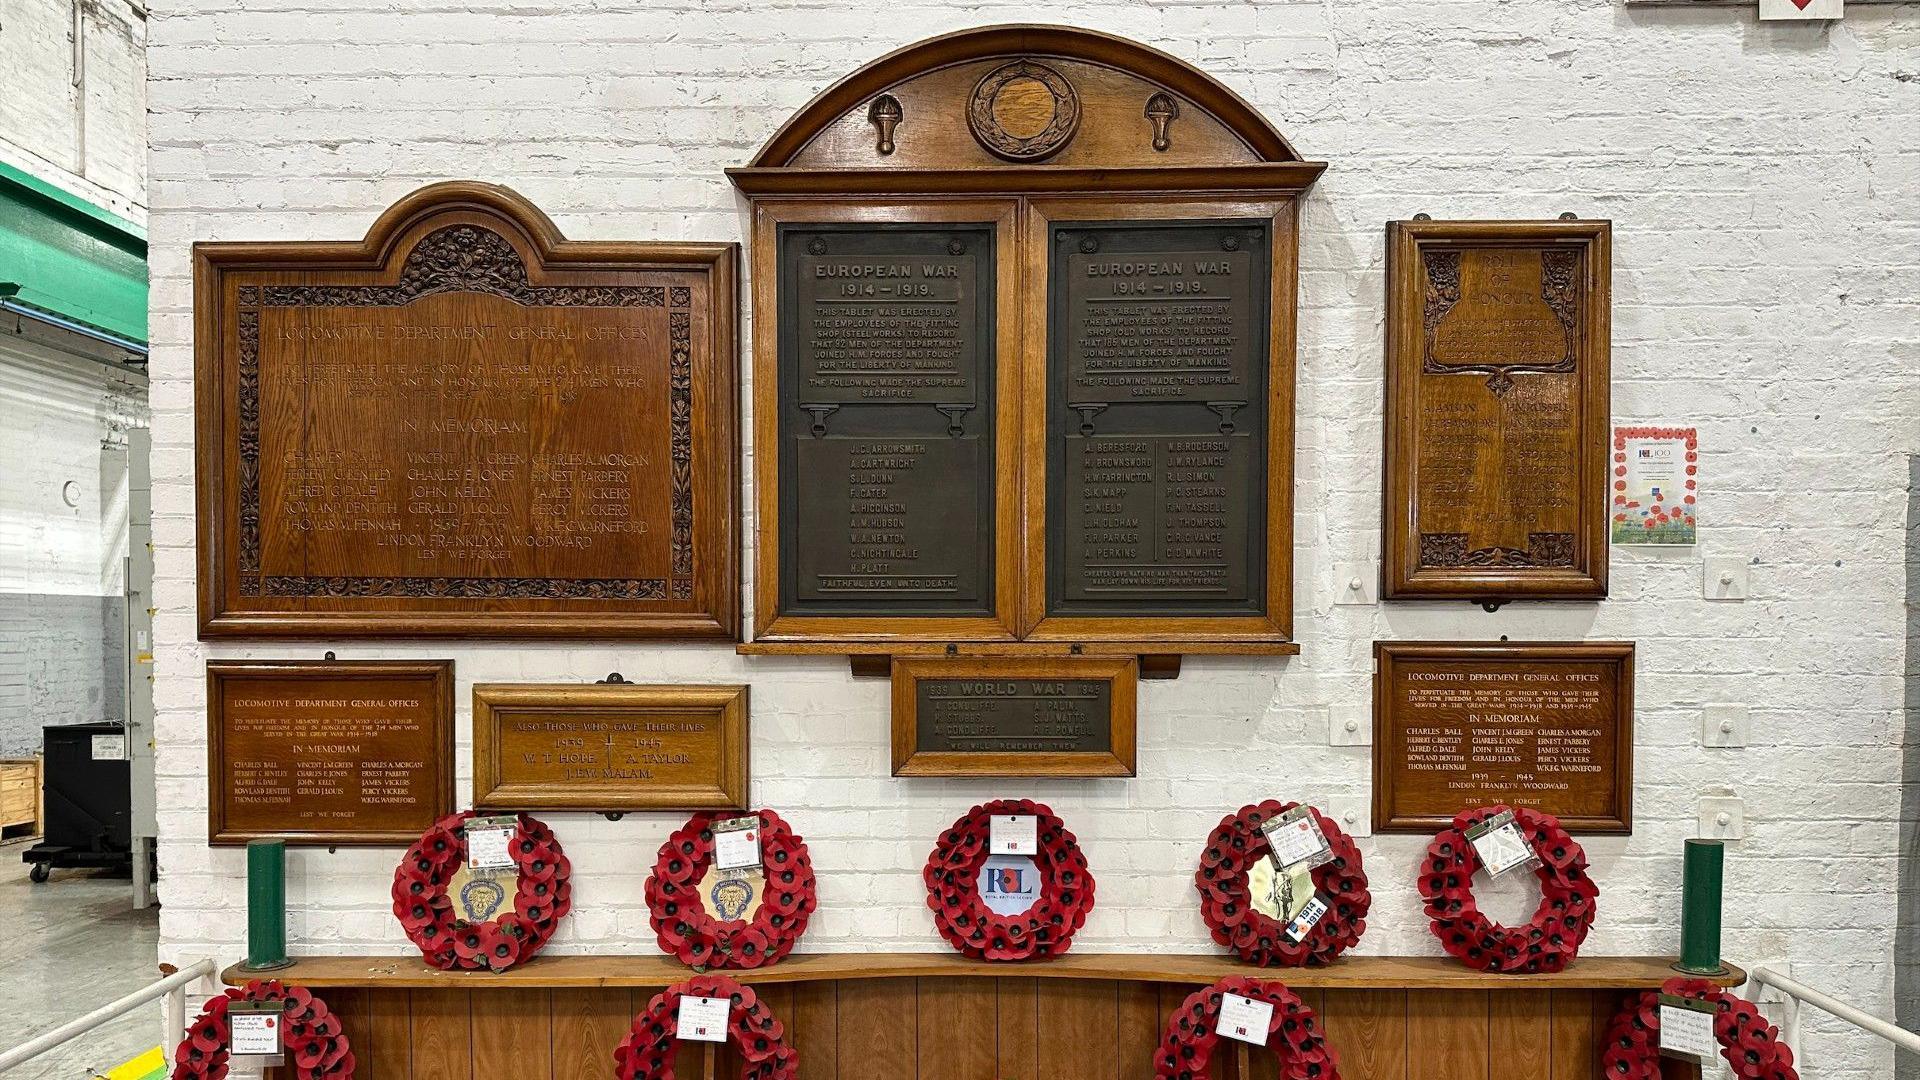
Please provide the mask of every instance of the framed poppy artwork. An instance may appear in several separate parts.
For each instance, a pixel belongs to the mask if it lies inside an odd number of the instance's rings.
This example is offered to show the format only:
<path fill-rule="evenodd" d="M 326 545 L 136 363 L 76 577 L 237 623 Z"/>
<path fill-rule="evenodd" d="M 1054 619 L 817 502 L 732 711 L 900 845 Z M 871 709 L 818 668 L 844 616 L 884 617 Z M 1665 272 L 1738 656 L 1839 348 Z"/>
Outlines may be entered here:
<path fill-rule="evenodd" d="M 1699 512 L 1698 438 L 1696 427 L 1615 427 L 1611 450 L 1611 539 L 1614 544 L 1657 545 L 1695 545 Z"/>

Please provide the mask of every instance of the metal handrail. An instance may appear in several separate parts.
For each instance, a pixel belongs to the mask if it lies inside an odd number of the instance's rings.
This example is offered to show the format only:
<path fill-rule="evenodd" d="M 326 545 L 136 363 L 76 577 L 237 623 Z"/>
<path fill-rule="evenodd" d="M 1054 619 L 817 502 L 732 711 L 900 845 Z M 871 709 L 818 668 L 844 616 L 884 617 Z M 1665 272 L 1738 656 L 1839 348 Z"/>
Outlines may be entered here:
<path fill-rule="evenodd" d="M 159 980 L 0 1054 L 0 1074 L 7 1071 L 158 998 L 166 997 L 166 1033 L 161 1043 L 165 1049 L 185 1031 L 185 994 L 187 985 L 199 979 L 213 976 L 217 969 L 212 958 L 203 958 Z"/>
<path fill-rule="evenodd" d="M 1762 966 L 1754 968 L 1749 974 L 1753 982 L 1779 990 L 1795 1001 L 1803 1001 L 1863 1030 L 1893 1043 L 1897 1048 L 1920 1056 L 1920 1034 L 1898 1026 Z"/>

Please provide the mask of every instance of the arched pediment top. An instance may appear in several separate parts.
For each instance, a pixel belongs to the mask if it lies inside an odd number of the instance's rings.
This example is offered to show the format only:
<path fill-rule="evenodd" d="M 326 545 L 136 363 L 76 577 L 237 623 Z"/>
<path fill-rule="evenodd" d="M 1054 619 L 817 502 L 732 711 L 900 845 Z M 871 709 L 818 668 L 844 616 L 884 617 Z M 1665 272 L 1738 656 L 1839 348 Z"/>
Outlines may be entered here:
<path fill-rule="evenodd" d="M 1005 25 L 961 31 L 913 44 L 873 61 L 826 89 L 788 120 L 741 174 L 805 170 L 916 172 L 1007 169 L 1058 170 L 1172 169 L 1302 163 L 1299 155 L 1277 129 L 1234 91 L 1182 59 L 1115 35 L 1061 26 Z"/>

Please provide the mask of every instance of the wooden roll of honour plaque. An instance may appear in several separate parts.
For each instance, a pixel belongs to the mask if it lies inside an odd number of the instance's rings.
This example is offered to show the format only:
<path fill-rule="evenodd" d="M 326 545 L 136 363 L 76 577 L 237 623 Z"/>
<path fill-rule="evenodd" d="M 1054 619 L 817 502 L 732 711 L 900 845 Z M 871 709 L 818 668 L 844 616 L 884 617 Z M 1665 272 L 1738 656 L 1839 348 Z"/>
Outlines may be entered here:
<path fill-rule="evenodd" d="M 426 187 L 394 204 L 359 243 L 203 243 L 195 246 L 201 636 L 737 637 L 736 249 L 732 245 L 568 242 L 535 206 L 502 187 L 457 181 Z"/>
<path fill-rule="evenodd" d="M 253 839 L 282 838 L 295 845 L 407 845 L 453 809 L 453 661 L 250 660 L 208 662 L 206 672 L 208 700 L 209 844 L 241 844 Z"/>
<path fill-rule="evenodd" d="M 1555 815 L 1571 833 L 1631 833 L 1633 760 L 1633 644 L 1625 642 L 1533 643 L 1375 642 L 1373 828 L 1380 832 L 1432 832 L 1447 826 L 1460 810 L 1496 804 L 1527 807 Z"/>
<path fill-rule="evenodd" d="M 1610 272 L 1610 222 L 1568 219 L 1553 221 L 1401 221 L 1388 224 L 1389 315 L 1387 339 L 1385 528 L 1382 594 L 1386 599 L 1463 598 L 1495 603 L 1527 598 L 1603 598 L 1607 592 Z"/>
<path fill-rule="evenodd" d="M 474 686 L 474 804 L 477 809 L 522 811 L 567 810 L 618 813 L 639 810 L 745 809 L 748 783 L 748 687 L 741 685 L 642 685 L 611 681 L 592 685 L 481 684 Z"/>
<path fill-rule="evenodd" d="M 1220 83 L 1181 61 L 1120 38 L 1061 27 L 1008 26 L 967 31 L 925 41 L 873 62 L 824 92 L 775 134 L 751 165 L 728 173 L 753 202 L 756 425 L 760 533 L 754 640 L 742 651 L 838 653 L 879 657 L 962 655 L 1066 656 L 1076 652 L 1156 657 L 1144 670 L 1168 675 L 1182 653 L 1290 654 L 1294 326 L 1299 198 L 1325 166 L 1304 160 L 1270 124 Z"/>

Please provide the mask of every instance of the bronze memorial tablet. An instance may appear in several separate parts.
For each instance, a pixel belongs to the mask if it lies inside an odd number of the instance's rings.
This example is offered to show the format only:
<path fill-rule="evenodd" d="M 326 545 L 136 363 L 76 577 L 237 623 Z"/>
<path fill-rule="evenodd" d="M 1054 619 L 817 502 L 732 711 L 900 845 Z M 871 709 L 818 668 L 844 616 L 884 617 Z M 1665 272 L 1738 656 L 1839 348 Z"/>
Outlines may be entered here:
<path fill-rule="evenodd" d="M 982 615 L 990 613 L 994 587 L 994 234 L 990 226 L 843 226 L 784 226 L 779 233 L 780 314 L 780 610 L 787 615 Z"/>
<path fill-rule="evenodd" d="M 1049 546 L 1048 615 L 1251 615 L 1263 611 L 1267 522 L 1265 513 L 1270 222 L 1260 221 L 1057 224 L 1053 227 L 1049 439 Z"/>
<path fill-rule="evenodd" d="M 1130 776 L 1134 774 L 1137 666 L 1134 658 L 1082 656 L 1050 658 L 973 657 L 957 658 L 898 658 L 893 665 L 893 759 L 895 776 Z"/>

